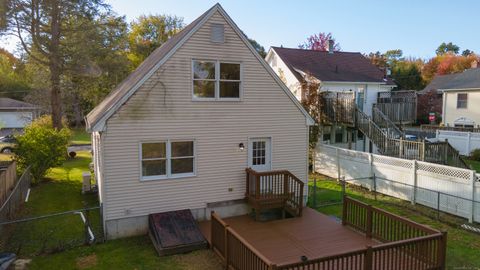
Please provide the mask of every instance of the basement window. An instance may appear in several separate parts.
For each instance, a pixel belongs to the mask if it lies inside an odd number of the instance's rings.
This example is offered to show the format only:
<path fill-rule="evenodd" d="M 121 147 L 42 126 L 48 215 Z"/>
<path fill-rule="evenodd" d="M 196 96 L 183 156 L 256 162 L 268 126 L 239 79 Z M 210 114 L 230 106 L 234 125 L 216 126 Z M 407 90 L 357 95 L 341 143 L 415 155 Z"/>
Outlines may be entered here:
<path fill-rule="evenodd" d="M 149 142 L 141 143 L 141 180 L 154 180 L 172 178 L 195 176 L 195 145 L 193 140 L 168 140 L 161 142 Z"/>
<path fill-rule="evenodd" d="M 227 100 L 236 101 L 240 100 L 242 82 L 241 77 L 241 64 L 239 63 L 218 61 L 198 60 L 193 60 L 192 66 L 193 80 L 193 100 L 212 101 L 220 100 L 229 101 Z"/>

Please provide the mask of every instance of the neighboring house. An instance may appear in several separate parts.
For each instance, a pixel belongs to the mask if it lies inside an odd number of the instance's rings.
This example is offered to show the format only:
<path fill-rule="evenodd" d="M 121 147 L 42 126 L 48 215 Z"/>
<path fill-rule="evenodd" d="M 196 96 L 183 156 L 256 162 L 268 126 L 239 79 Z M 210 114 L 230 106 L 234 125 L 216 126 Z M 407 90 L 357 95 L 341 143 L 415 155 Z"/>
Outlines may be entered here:
<path fill-rule="evenodd" d="M 456 74 L 448 75 L 448 80 L 437 89 L 443 93 L 443 111 L 442 117 L 444 126 L 463 127 L 475 127 L 480 126 L 480 68 L 472 68 Z"/>
<path fill-rule="evenodd" d="M 16 129 L 22 129 L 25 125 L 29 124 L 32 120 L 38 116 L 39 112 L 39 108 L 32 104 L 17 100 L 9 98 L 0 98 L 0 128 L 9 130 Z"/>
<path fill-rule="evenodd" d="M 305 98 L 305 93 L 302 93 L 301 84 L 307 76 L 312 76 L 320 82 L 320 87 L 319 91 L 328 91 L 345 93 L 352 96 L 357 107 L 370 116 L 372 115 L 372 107 L 377 102 L 380 92 L 389 92 L 396 86 L 390 79 L 386 79 L 385 74 L 360 53 L 352 52 L 347 52 L 321 51 L 276 47 L 271 47 L 266 57 L 267 62 L 300 101 Z M 352 147 L 361 150 L 365 150 L 365 145 L 362 134 L 358 134 L 354 129 L 338 125 L 340 126 L 328 126 L 323 129 L 323 134 L 322 141 L 327 141 L 338 146 L 352 148 L 351 144 L 352 140 L 356 145 Z M 362 141 L 357 143 L 357 138 Z"/>
<path fill-rule="evenodd" d="M 104 225 L 107 238 L 147 233 L 147 215 L 154 213 L 184 209 L 190 209 L 197 219 L 207 218 L 211 210 L 216 210 L 224 216 L 242 214 L 249 211 L 244 202 L 246 192 L 245 169 L 250 167 L 258 171 L 275 170 L 289 170 L 306 184 L 308 176 L 308 129 L 314 122 L 293 95 L 250 44 L 245 36 L 220 5 L 216 4 L 155 51 L 101 103 L 86 116 L 87 130 L 92 133 L 95 174 L 97 178 Z"/>

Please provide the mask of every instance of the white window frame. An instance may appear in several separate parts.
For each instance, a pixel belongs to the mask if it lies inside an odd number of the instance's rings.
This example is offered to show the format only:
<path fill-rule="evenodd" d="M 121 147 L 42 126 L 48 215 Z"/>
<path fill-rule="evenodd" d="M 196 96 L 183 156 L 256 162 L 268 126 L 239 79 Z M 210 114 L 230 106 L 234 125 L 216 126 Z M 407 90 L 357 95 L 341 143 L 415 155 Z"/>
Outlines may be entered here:
<path fill-rule="evenodd" d="M 233 61 L 228 61 L 205 59 L 192 59 L 191 63 L 191 67 L 192 91 L 191 89 L 192 95 L 192 101 L 241 101 L 243 98 L 243 65 L 241 62 Z M 215 80 L 209 79 L 194 79 L 194 61 L 212 62 L 216 63 L 215 64 Z M 196 97 L 194 91 L 194 81 L 203 81 L 201 80 L 211 81 L 215 81 L 215 97 L 211 98 Z M 232 80 L 220 79 L 220 64 L 236 64 L 240 65 L 240 80 Z M 239 89 L 239 98 L 224 98 L 220 97 L 220 81 L 225 82 L 240 82 Z"/>
<path fill-rule="evenodd" d="M 456 101 L 456 109 L 468 109 L 468 101 L 469 97 L 468 93 L 463 93 L 463 92 L 461 93 L 457 93 L 456 96 L 457 100 Z M 466 95 L 466 100 L 464 100 L 465 102 L 465 107 L 461 107 L 457 106 L 459 105 L 459 95 L 460 95 L 462 94 Z"/>
<path fill-rule="evenodd" d="M 196 176 L 196 164 L 197 158 L 196 139 L 168 139 L 166 140 L 145 141 L 139 142 L 139 155 L 140 177 L 140 181 L 162 180 L 167 179 L 175 179 L 179 178 L 192 177 Z M 143 145 L 149 143 L 166 143 L 166 175 L 143 176 L 143 167 L 142 160 L 160 160 L 160 158 L 144 159 L 142 157 L 142 149 Z M 180 158 L 193 158 L 193 172 L 185 173 L 181 173 L 173 174 L 171 171 L 172 158 L 171 153 L 171 146 L 173 142 L 193 142 L 193 156 L 186 156 Z"/>

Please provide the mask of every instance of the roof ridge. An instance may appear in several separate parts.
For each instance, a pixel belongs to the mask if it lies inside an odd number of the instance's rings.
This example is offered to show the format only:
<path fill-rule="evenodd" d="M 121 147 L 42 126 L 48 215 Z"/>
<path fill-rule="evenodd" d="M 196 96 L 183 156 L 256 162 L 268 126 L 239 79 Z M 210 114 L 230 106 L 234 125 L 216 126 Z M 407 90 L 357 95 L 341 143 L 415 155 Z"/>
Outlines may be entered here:
<path fill-rule="evenodd" d="M 313 50 L 311 49 L 295 48 L 283 47 L 271 46 L 271 48 L 276 49 L 286 49 L 290 50 L 305 51 L 313 52 L 324 53 L 328 53 L 328 51 Z M 364 55 L 360 52 L 354 52 L 340 51 L 336 51 L 332 54 L 344 53 L 355 54 L 360 54 Z"/>

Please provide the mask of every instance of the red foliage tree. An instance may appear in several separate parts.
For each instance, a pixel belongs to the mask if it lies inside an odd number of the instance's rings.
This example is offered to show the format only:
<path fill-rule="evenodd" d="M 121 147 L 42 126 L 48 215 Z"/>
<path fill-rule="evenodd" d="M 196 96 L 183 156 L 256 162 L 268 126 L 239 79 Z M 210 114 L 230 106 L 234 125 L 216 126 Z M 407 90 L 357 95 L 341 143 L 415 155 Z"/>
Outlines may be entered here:
<path fill-rule="evenodd" d="M 309 50 L 324 51 L 328 51 L 329 41 L 329 40 L 333 40 L 334 42 L 333 50 L 336 51 L 341 51 L 340 44 L 336 42 L 331 33 L 327 33 L 321 32 L 320 33 L 311 35 L 311 36 L 307 38 L 307 41 L 302 44 L 299 45 L 299 48 Z"/>
<path fill-rule="evenodd" d="M 438 120 L 442 112 L 442 96 L 438 94 L 437 90 L 431 90 L 423 94 L 418 95 L 417 104 L 417 118 L 420 122 L 425 124 L 429 123 L 428 118 L 430 112 L 436 113 Z"/>

